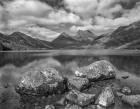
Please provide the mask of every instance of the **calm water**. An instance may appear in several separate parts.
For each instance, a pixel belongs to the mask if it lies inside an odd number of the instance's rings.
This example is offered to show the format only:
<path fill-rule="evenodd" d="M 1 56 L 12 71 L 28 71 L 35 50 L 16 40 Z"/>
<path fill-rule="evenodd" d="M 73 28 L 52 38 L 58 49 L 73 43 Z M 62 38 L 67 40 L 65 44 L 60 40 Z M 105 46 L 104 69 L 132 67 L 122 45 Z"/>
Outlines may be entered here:
<path fill-rule="evenodd" d="M 66 76 L 71 75 L 72 72 L 75 68 L 87 65 L 92 63 L 98 60 L 100 60 L 104 59 L 109 61 L 120 70 L 117 75 L 117 80 L 112 81 L 107 81 L 102 83 L 98 83 L 101 87 L 107 84 L 112 84 L 116 89 L 120 87 L 127 86 L 131 88 L 133 93 L 140 93 L 140 52 L 138 51 L 130 51 L 108 50 L 110 51 L 104 50 L 99 50 L 101 51 L 93 50 L 86 51 L 84 50 L 78 50 L 80 51 L 75 50 L 71 51 L 67 50 L 68 51 L 56 51 L 26 52 L 0 52 L 0 104 L 0 109 L 20 109 L 20 96 L 15 92 L 14 87 L 18 82 L 20 77 L 26 72 L 31 69 L 43 67 L 41 66 L 50 66 L 55 67 L 62 72 Z M 122 103 L 117 98 L 115 106 L 111 107 L 111 109 L 139 109 L 140 107 L 134 108 L 133 106 L 133 108 L 128 105 Z M 89 93 L 94 93 L 99 92 L 100 89 L 93 88 L 89 90 Z M 57 98 L 55 97 L 56 99 L 52 99 L 48 102 L 39 105 L 44 105 L 44 106 L 48 103 L 54 103 Z M 30 105 L 32 105 L 33 104 L 29 104 L 24 108 L 30 109 L 34 109 L 34 107 Z M 128 80 L 120 78 L 123 76 L 129 76 Z M 59 96 L 58 99 L 60 98 Z"/>

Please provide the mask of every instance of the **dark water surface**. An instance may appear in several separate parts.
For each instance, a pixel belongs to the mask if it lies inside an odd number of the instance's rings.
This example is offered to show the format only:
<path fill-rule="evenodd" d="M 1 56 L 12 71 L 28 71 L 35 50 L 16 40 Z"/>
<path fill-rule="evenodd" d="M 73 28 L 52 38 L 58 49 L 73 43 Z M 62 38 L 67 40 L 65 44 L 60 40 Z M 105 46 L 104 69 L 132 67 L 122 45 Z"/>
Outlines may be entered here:
<path fill-rule="evenodd" d="M 63 51 L 64 50 L 59 51 L 55 50 L 57 51 L 50 51 L 32 52 L 34 51 L 26 52 L 0 52 L 0 105 L 0 109 L 20 109 L 20 96 L 15 92 L 14 87 L 18 82 L 20 78 L 24 73 L 31 69 L 38 67 L 46 66 L 50 66 L 58 68 L 59 70 L 63 72 L 63 74 L 67 76 L 71 75 L 71 70 L 72 72 L 75 68 L 87 65 L 99 60 L 103 60 L 104 59 L 109 61 L 120 70 L 117 75 L 117 80 L 115 80 L 107 81 L 103 83 L 98 83 L 101 87 L 106 85 L 107 84 L 113 84 L 113 88 L 114 87 L 117 89 L 119 87 L 127 86 L 131 88 L 133 93 L 136 94 L 140 94 L 140 51 L 132 51 L 108 50 L 110 51 L 104 50 L 99 50 L 101 51 L 93 50 L 86 51 L 84 50 L 78 50 L 69 51 L 71 50 Z M 111 107 L 111 109 L 140 109 L 140 107 L 132 107 L 128 105 L 124 104 L 118 99 L 116 99 L 116 103 L 115 106 Z M 58 99 L 61 97 L 55 97 L 50 100 L 47 99 L 45 103 L 40 103 L 41 106 L 51 103 L 53 104 Z M 100 88 L 99 90 L 95 88 L 91 88 L 88 93 L 94 93 L 99 92 Z M 25 108 L 30 109 L 34 109 L 34 107 L 32 104 L 28 104 Z M 127 76 L 130 77 L 126 79 L 122 79 L 122 76 Z M 36 109 L 41 109 L 39 108 L 35 108 Z M 99 109 L 103 109 L 105 108 L 101 108 Z M 62 108 L 61 106 L 60 109 Z"/>

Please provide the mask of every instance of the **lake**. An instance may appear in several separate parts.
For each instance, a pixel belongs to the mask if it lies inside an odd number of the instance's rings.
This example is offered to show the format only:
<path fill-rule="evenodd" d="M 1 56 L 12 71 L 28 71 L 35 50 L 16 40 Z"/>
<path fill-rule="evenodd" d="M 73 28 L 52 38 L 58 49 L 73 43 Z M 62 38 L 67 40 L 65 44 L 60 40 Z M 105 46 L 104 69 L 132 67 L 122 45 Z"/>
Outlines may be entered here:
<path fill-rule="evenodd" d="M 140 94 L 140 51 L 136 50 L 83 50 L 54 50 L 52 51 L 35 51 L 9 52 L 0 52 L 0 109 L 21 109 L 20 98 L 20 96 L 15 92 L 14 87 L 17 84 L 24 73 L 32 69 L 39 68 L 43 66 L 49 66 L 58 68 L 59 70 L 63 72 L 63 75 L 67 76 L 71 75 L 71 71 L 72 71 L 78 67 L 80 67 L 88 65 L 96 61 L 101 60 L 107 60 L 111 62 L 115 67 L 119 69 L 118 75 L 117 73 L 116 75 L 117 79 L 116 80 L 106 81 L 102 83 L 97 84 L 101 87 L 107 84 L 109 84 L 113 85 L 113 87 L 117 88 L 126 86 L 131 88 L 133 94 Z M 115 105 L 110 109 L 139 109 L 140 107 L 132 107 L 128 105 L 123 103 L 118 99 L 117 98 Z M 46 102 L 40 103 L 36 103 L 42 107 L 46 105 L 46 104 L 53 103 L 58 100 L 56 99 L 62 98 L 59 96 L 55 97 L 48 100 L 47 98 Z M 27 102 L 23 108 L 26 109 L 41 109 L 36 107 L 32 104 Z M 96 88 L 89 89 L 89 93 L 97 92 L 101 89 L 97 90 Z M 129 77 L 127 79 L 123 79 L 122 77 L 126 77 L 125 76 Z M 63 107 L 59 106 L 58 107 L 58 108 L 63 109 Z"/>

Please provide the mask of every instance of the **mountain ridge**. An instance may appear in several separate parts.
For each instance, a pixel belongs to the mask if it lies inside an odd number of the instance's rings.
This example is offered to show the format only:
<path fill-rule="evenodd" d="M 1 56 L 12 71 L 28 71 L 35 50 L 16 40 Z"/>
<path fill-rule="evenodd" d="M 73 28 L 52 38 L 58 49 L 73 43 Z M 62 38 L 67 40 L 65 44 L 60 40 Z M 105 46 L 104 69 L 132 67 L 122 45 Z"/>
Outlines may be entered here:
<path fill-rule="evenodd" d="M 86 31 L 79 30 L 75 36 L 72 36 L 64 32 L 62 33 L 58 36 L 51 42 L 35 38 L 32 37 L 21 32 L 15 32 L 9 35 L 5 35 L 1 33 L 0 34 L 0 50 L 42 50 L 61 49 L 140 49 L 140 21 L 136 22 L 135 22 L 127 26 L 122 26 L 117 29 L 111 33 L 103 34 L 99 36 L 96 35 L 89 30 L 84 30 Z"/>

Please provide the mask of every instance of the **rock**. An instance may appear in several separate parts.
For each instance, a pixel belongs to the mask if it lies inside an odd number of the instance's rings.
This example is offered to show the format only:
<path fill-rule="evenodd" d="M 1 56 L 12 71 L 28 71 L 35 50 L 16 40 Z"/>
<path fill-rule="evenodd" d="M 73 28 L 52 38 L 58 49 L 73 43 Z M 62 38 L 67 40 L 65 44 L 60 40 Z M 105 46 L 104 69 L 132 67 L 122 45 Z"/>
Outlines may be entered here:
<path fill-rule="evenodd" d="M 55 103 L 55 105 L 62 106 L 66 105 L 67 104 L 65 96 L 64 98 L 63 96 L 60 100 Z"/>
<path fill-rule="evenodd" d="M 98 109 L 96 105 L 90 105 L 90 106 L 83 108 L 86 109 Z"/>
<path fill-rule="evenodd" d="M 132 106 L 140 106 L 140 95 L 127 95 L 120 93 L 118 93 L 118 96 L 120 96 L 122 101 L 123 102 L 128 104 Z"/>
<path fill-rule="evenodd" d="M 72 76 L 73 77 L 69 77 L 68 80 L 68 85 L 69 89 L 76 89 L 80 91 L 81 91 L 87 88 L 90 84 L 88 79 L 86 78 L 84 78 Z"/>
<path fill-rule="evenodd" d="M 73 105 L 69 104 L 64 108 L 67 109 L 83 109 L 77 105 Z"/>
<path fill-rule="evenodd" d="M 96 102 L 97 104 L 103 106 L 104 107 L 108 107 L 115 103 L 115 96 L 114 96 L 112 88 L 110 86 L 106 86 L 108 87 L 105 87 L 99 96 Z"/>
<path fill-rule="evenodd" d="M 122 76 L 123 79 L 128 79 L 130 77 L 128 76 Z"/>
<path fill-rule="evenodd" d="M 121 91 L 123 94 L 131 94 L 131 89 L 128 87 L 123 87 Z"/>
<path fill-rule="evenodd" d="M 87 66 L 82 67 L 75 71 L 75 75 L 79 77 L 79 76 L 83 77 L 87 77 L 90 81 L 94 81 L 108 79 L 115 78 L 115 74 L 117 71 L 117 69 L 109 62 L 105 60 L 100 60 L 102 61 L 98 61 L 91 64 Z"/>
<path fill-rule="evenodd" d="M 54 109 L 56 108 L 52 105 L 49 105 L 45 106 L 45 109 Z"/>
<path fill-rule="evenodd" d="M 66 99 L 70 102 L 78 105 L 82 107 L 86 106 L 94 102 L 95 100 L 95 94 L 88 94 L 82 93 L 78 91 L 74 90 L 70 91 L 66 96 Z"/>
<path fill-rule="evenodd" d="M 52 68 L 44 68 L 46 69 L 37 70 L 25 73 L 25 74 L 21 79 L 19 83 L 16 87 L 16 92 L 17 92 L 22 95 L 23 94 L 33 95 L 37 95 L 46 96 L 54 94 L 59 94 L 65 92 L 67 87 L 66 85 L 67 83 L 66 79 L 63 78 L 56 69 Z"/>

